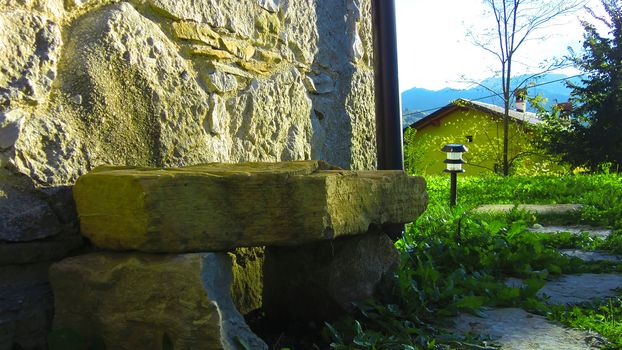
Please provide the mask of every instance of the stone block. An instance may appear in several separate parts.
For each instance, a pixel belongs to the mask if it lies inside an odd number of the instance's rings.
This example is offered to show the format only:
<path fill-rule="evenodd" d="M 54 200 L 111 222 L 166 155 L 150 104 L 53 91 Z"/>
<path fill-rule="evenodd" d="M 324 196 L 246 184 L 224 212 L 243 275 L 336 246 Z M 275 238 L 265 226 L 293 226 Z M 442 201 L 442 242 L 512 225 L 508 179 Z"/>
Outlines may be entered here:
<path fill-rule="evenodd" d="M 47 273 L 50 263 L 5 266 L 0 267 L 0 349 L 46 349 L 46 338 L 51 325 L 53 310 L 53 298 L 51 289 L 47 279 Z"/>
<path fill-rule="evenodd" d="M 333 319 L 354 311 L 353 303 L 385 295 L 388 289 L 393 287 L 392 279 L 399 263 L 399 254 L 392 242 L 384 233 L 371 232 L 365 235 L 343 238 L 329 242 L 321 242 L 295 247 L 267 247 L 265 253 L 264 271 L 263 308 L 270 319 L 281 321 L 305 321 L 312 320 L 323 321 Z"/>
<path fill-rule="evenodd" d="M 0 242 L 0 266 L 19 264 L 25 264 L 58 260 L 68 255 L 73 251 L 75 251 L 84 246 L 84 238 L 77 233 L 71 234 L 67 234 L 63 233 L 53 237 L 29 242 Z"/>
<path fill-rule="evenodd" d="M 238 248 L 228 254 L 232 260 L 233 281 L 231 287 L 231 295 L 233 302 L 240 313 L 245 315 L 262 307 L 263 279 L 264 251 L 264 247 L 256 247 L 252 248 Z"/>
<path fill-rule="evenodd" d="M 267 349 L 267 345 L 251 332 L 230 298 L 230 289 L 232 282 L 231 258 L 225 253 L 200 253 L 177 255 L 167 255 L 115 253 L 96 253 L 63 260 L 50 268 L 50 279 L 55 297 L 54 329 L 71 329 L 87 339 L 101 337 L 108 349 L 162 349 L 163 338 L 169 337 L 174 349 Z"/>
<path fill-rule="evenodd" d="M 299 162 L 227 164 L 215 163 L 182 168 L 160 169 L 121 167 L 101 167 L 77 180 L 74 191 L 82 234 L 89 238 L 96 246 L 116 250 L 136 250 L 148 252 L 176 252 L 228 250 L 237 247 L 273 245 L 296 245 L 366 232 L 370 226 L 414 221 L 427 205 L 424 178 L 407 176 L 403 171 L 365 171 L 327 170 L 331 166 L 319 161 L 299 161 Z"/>
<path fill-rule="evenodd" d="M 194 45 L 196 46 L 191 47 L 191 54 L 196 55 L 204 56 L 215 59 L 222 60 L 232 59 L 234 56 L 230 53 L 226 51 L 212 48 L 208 46 Z"/>
<path fill-rule="evenodd" d="M 28 11 L 8 8 L 4 9 L 0 15 L 0 36 L 3 48 L 0 54 L 0 65 L 2 69 L 0 73 L 0 106 L 9 108 L 24 103 L 34 105 L 41 103 L 47 95 L 51 88 L 52 82 L 57 73 L 56 66 L 60 56 L 61 42 L 60 25 L 35 11 Z M 3 133 L 8 134 L 7 129 Z"/>
<path fill-rule="evenodd" d="M 209 25 L 194 22 L 190 21 L 182 21 L 178 22 L 174 22 L 172 25 L 173 31 L 176 37 L 180 39 L 199 41 L 209 45 L 217 45 L 220 35 L 212 30 Z"/>
<path fill-rule="evenodd" d="M 280 0 L 258 0 L 258 3 L 261 7 L 270 12 L 279 12 Z"/>
<path fill-rule="evenodd" d="M 46 200 L 46 196 L 36 190 L 33 182 L 29 177 L 22 175 L 12 174 L 5 170 L 0 169 L 0 241 L 13 242 L 23 242 L 36 240 L 56 235 L 62 230 L 62 226 L 50 205 Z"/>
<path fill-rule="evenodd" d="M 251 58 L 255 52 L 256 49 L 251 45 L 243 41 L 232 39 L 224 38 L 220 38 L 219 43 L 219 47 L 245 60 L 247 60 Z"/>
<path fill-rule="evenodd" d="M 212 65 L 214 70 L 217 70 L 226 73 L 238 76 L 245 78 L 252 79 L 253 77 L 251 74 L 237 67 L 222 63 L 215 61 L 213 61 L 209 63 Z"/>
<path fill-rule="evenodd" d="M 205 80 L 205 82 L 209 88 L 213 91 L 220 93 L 224 93 L 228 92 L 235 91 L 238 87 L 237 79 L 233 76 L 229 74 L 217 70 L 212 73 L 208 74 Z"/>

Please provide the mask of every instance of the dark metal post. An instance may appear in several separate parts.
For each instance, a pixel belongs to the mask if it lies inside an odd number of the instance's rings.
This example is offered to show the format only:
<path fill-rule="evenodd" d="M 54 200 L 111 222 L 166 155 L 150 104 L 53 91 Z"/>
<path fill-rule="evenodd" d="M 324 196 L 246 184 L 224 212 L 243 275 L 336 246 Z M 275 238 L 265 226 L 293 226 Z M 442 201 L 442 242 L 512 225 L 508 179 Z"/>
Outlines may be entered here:
<path fill-rule="evenodd" d="M 450 187 L 450 206 L 454 207 L 457 203 L 457 172 L 451 172 Z"/>
<path fill-rule="evenodd" d="M 395 7 L 394 0 L 372 0 L 372 13 L 374 37 L 374 56 L 376 115 L 377 159 L 377 169 L 382 170 L 403 170 L 403 152 L 402 135 L 401 112 L 398 77 L 397 46 Z"/>

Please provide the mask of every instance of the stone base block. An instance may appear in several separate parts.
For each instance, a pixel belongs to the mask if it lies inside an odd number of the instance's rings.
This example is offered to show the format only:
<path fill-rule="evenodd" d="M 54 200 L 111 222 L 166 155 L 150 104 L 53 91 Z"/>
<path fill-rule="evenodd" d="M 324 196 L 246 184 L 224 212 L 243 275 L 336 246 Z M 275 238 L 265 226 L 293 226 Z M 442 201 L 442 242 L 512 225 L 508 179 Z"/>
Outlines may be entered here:
<path fill-rule="evenodd" d="M 50 279 L 55 297 L 54 329 L 70 329 L 87 338 L 101 337 L 108 349 L 162 349 L 164 339 L 170 339 L 174 349 L 246 349 L 267 349 L 267 345 L 251 332 L 230 298 L 230 290 L 232 282 L 231 257 L 226 253 L 203 253 L 171 255 L 128 254 L 118 253 L 96 253 L 63 260 L 50 268 Z"/>
<path fill-rule="evenodd" d="M 31 350 L 38 349 L 46 349 L 46 337 L 51 325 L 53 309 L 53 300 L 51 288 L 47 280 L 47 273 L 50 263 L 4 266 L 0 267 L 0 350 L 23 349 Z"/>
<path fill-rule="evenodd" d="M 391 281 L 399 262 L 399 254 L 392 242 L 384 233 L 369 233 L 365 235 L 344 238 L 328 242 L 320 242 L 292 248 L 278 247 L 267 247 L 265 252 L 263 308 L 269 318 L 280 321 L 329 320 L 354 310 L 353 302 L 362 301 L 377 296 L 387 282 Z"/>

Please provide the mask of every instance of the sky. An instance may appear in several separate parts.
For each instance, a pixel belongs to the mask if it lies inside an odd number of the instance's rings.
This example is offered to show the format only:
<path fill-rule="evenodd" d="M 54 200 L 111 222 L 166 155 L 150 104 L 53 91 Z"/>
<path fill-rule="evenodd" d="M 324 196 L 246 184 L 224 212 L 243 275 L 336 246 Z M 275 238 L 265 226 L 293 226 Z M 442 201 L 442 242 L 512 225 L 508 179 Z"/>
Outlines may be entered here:
<path fill-rule="evenodd" d="M 465 37 L 468 28 L 478 31 L 495 24 L 494 20 L 483 16 L 485 7 L 481 0 L 395 0 L 397 25 L 400 92 L 415 87 L 437 90 L 445 87 L 462 88 L 469 86 L 464 80 L 477 81 L 494 76 L 500 65 L 493 55 L 471 44 Z M 533 72 L 544 59 L 568 55 L 568 46 L 572 47 L 580 53 L 583 30 L 580 24 L 580 19 L 590 19 L 589 15 L 583 10 L 572 15 L 559 19 L 555 25 L 544 28 L 537 36 L 545 36 L 547 40 L 535 40 L 525 43 L 518 51 L 513 71 L 516 75 Z M 590 6 L 600 13 L 598 0 L 590 0 Z M 580 72 L 573 69 L 567 69 L 558 73 L 573 75 Z"/>

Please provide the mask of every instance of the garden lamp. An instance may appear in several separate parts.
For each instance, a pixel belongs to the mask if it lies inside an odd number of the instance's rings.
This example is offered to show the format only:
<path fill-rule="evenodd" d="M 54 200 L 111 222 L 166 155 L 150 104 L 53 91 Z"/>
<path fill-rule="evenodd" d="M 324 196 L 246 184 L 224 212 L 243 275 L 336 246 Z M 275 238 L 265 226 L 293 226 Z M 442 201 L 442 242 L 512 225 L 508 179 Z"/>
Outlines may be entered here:
<path fill-rule="evenodd" d="M 447 157 L 444 162 L 446 165 L 446 169 L 444 169 L 444 172 L 449 172 L 451 176 L 450 199 L 450 205 L 455 206 L 457 202 L 457 173 L 466 171 L 461 167 L 465 162 L 462 157 L 464 153 L 468 151 L 467 147 L 462 144 L 447 144 L 440 150 L 447 153 Z"/>

